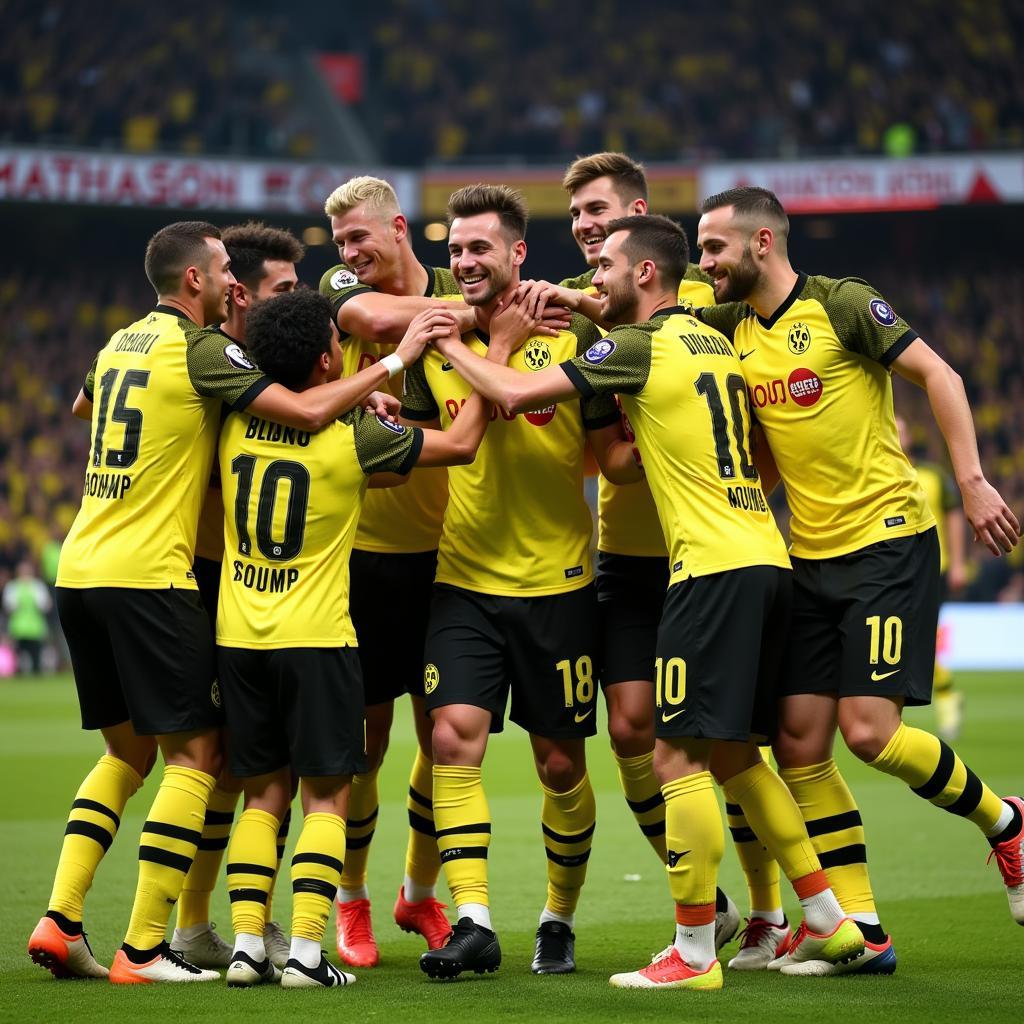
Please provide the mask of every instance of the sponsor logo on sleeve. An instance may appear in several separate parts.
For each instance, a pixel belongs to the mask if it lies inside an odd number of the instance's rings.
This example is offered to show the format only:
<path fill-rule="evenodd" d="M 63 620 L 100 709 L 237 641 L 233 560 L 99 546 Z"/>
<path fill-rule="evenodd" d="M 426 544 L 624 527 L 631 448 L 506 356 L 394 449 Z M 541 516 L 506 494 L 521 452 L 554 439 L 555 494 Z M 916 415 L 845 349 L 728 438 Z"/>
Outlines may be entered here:
<path fill-rule="evenodd" d="M 616 343 L 607 337 L 593 344 L 584 354 L 583 357 L 586 362 L 592 365 L 597 365 L 603 362 L 615 351 Z"/>
<path fill-rule="evenodd" d="M 396 434 L 401 435 L 405 433 L 407 428 L 401 424 L 393 422 L 381 416 L 377 416 L 378 421 L 383 427 Z"/>
<path fill-rule="evenodd" d="M 240 346 L 236 343 L 231 343 L 225 347 L 224 354 L 229 364 L 239 369 L 250 370 L 254 370 L 255 366 L 249 359 Z"/>
<path fill-rule="evenodd" d="M 346 269 L 342 269 L 335 272 L 331 277 L 329 282 L 331 289 L 338 290 L 354 286 L 358 283 L 358 279 L 355 274 Z"/>
<path fill-rule="evenodd" d="M 873 298 L 869 304 L 869 310 L 873 318 L 876 322 L 885 327 L 891 327 L 895 325 L 897 321 L 897 317 L 890 305 L 880 298 Z"/>

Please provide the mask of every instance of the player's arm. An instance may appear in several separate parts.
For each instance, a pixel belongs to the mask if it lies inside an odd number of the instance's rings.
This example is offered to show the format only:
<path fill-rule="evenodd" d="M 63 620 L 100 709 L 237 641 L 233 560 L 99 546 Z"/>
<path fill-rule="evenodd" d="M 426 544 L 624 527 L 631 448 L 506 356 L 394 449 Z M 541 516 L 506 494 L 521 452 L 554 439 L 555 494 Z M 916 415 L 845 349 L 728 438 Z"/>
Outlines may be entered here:
<path fill-rule="evenodd" d="M 755 422 L 752 428 L 750 438 L 754 464 L 759 476 L 763 493 L 768 496 L 772 493 L 781 480 L 781 475 L 778 470 L 774 457 L 761 426 Z"/>
<path fill-rule="evenodd" d="M 516 296 L 520 301 L 532 293 L 540 304 L 541 308 L 548 307 L 552 310 L 561 309 L 579 313 L 601 327 L 606 327 L 601 318 L 601 303 L 599 298 L 594 294 L 582 289 L 540 280 L 527 280 L 521 282 L 517 289 Z"/>
<path fill-rule="evenodd" d="M 463 303 L 420 296 L 393 296 L 369 290 L 360 292 L 336 309 L 336 323 L 342 335 L 353 335 L 381 344 L 394 344 L 400 342 L 413 320 L 426 311 L 442 309 L 451 315 L 459 326 L 460 333 L 472 329 L 474 311 Z"/>
<path fill-rule="evenodd" d="M 619 485 L 637 483 L 645 477 L 639 450 L 625 437 L 620 415 L 616 421 L 605 426 L 587 430 L 587 441 L 602 475 L 612 483 Z"/>
<path fill-rule="evenodd" d="M 891 362 L 891 367 L 902 376 L 925 390 L 935 419 L 945 439 L 958 485 L 962 494 L 965 514 L 973 529 L 975 540 L 981 540 L 995 556 L 1012 550 L 1020 536 L 1020 523 L 995 488 L 986 480 L 981 467 L 973 421 L 962 377 L 919 337 L 911 341 Z"/>
<path fill-rule="evenodd" d="M 948 554 L 947 578 L 950 592 L 955 593 L 961 590 L 967 582 L 965 539 L 966 519 L 962 507 L 957 507 L 949 510 L 945 513 Z"/>
<path fill-rule="evenodd" d="M 91 421 L 93 408 L 93 399 L 95 383 L 95 375 L 97 360 L 94 359 L 81 389 L 72 406 L 72 413 L 75 417 Z"/>

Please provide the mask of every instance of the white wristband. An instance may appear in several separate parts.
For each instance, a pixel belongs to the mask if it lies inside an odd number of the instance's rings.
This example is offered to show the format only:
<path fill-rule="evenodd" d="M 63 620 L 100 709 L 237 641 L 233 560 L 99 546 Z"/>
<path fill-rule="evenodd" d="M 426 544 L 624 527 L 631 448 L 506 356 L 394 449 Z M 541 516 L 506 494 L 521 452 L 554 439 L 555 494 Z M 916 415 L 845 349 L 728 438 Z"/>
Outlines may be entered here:
<path fill-rule="evenodd" d="M 396 352 L 383 357 L 379 363 L 386 368 L 390 379 L 405 369 L 404 364 L 400 356 Z"/>

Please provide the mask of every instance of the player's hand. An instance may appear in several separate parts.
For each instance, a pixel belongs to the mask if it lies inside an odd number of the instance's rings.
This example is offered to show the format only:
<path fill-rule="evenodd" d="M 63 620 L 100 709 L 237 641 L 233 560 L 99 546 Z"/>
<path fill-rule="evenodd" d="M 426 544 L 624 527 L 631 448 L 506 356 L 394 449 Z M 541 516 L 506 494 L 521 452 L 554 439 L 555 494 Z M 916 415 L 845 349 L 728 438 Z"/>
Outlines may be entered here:
<path fill-rule="evenodd" d="M 553 336 L 567 328 L 571 320 L 572 311 L 578 307 L 583 292 L 566 288 L 541 280 L 537 281 L 527 280 L 520 283 L 515 292 L 515 301 L 526 304 L 527 310 L 537 322 L 535 333 Z"/>
<path fill-rule="evenodd" d="M 516 301 L 514 294 L 511 299 L 501 300 L 490 320 L 491 333 L 490 348 L 503 353 L 506 358 L 523 346 L 528 339 L 538 332 L 538 320 L 530 310 L 527 302 Z"/>
<path fill-rule="evenodd" d="M 947 571 L 947 582 L 950 594 L 958 594 L 965 586 L 967 582 L 967 571 L 964 565 L 951 563 Z"/>
<path fill-rule="evenodd" d="M 367 397 L 364 407 L 366 412 L 395 423 L 401 408 L 401 401 L 389 392 L 374 391 Z"/>
<path fill-rule="evenodd" d="M 973 530 L 975 541 L 981 541 L 997 557 L 1003 552 L 1009 553 L 1018 542 L 1020 535 L 1020 522 L 1005 503 L 997 490 L 983 479 L 961 487 L 965 515 Z"/>
<path fill-rule="evenodd" d="M 414 317 L 396 351 L 405 366 L 409 367 L 419 359 L 425 347 L 440 337 L 458 336 L 459 332 L 455 319 L 451 312 L 443 309 L 432 308 L 423 311 Z"/>

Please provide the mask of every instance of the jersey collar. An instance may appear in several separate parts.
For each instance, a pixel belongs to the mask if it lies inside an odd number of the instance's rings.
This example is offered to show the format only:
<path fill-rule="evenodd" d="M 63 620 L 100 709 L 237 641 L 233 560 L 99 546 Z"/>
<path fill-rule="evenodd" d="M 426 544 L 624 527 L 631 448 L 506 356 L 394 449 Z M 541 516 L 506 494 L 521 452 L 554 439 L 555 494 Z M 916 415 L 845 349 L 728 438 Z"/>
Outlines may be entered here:
<path fill-rule="evenodd" d="M 154 312 L 173 316 L 178 318 L 187 320 L 191 323 L 193 322 L 188 316 L 178 309 L 163 304 L 159 304 L 155 307 Z"/>
<path fill-rule="evenodd" d="M 428 298 L 433 296 L 435 285 L 435 273 L 434 268 L 423 264 L 421 264 L 427 275 L 427 281 L 425 290 L 423 295 Z"/>
<path fill-rule="evenodd" d="M 807 274 L 800 272 L 792 289 L 787 297 L 769 318 L 764 318 L 755 313 L 756 318 L 761 326 L 769 331 L 789 309 L 800 295 L 807 281 Z"/>
<path fill-rule="evenodd" d="M 686 307 L 675 305 L 677 306 L 665 307 L 656 310 L 649 318 L 649 320 L 676 315 L 690 315 L 690 310 Z"/>

